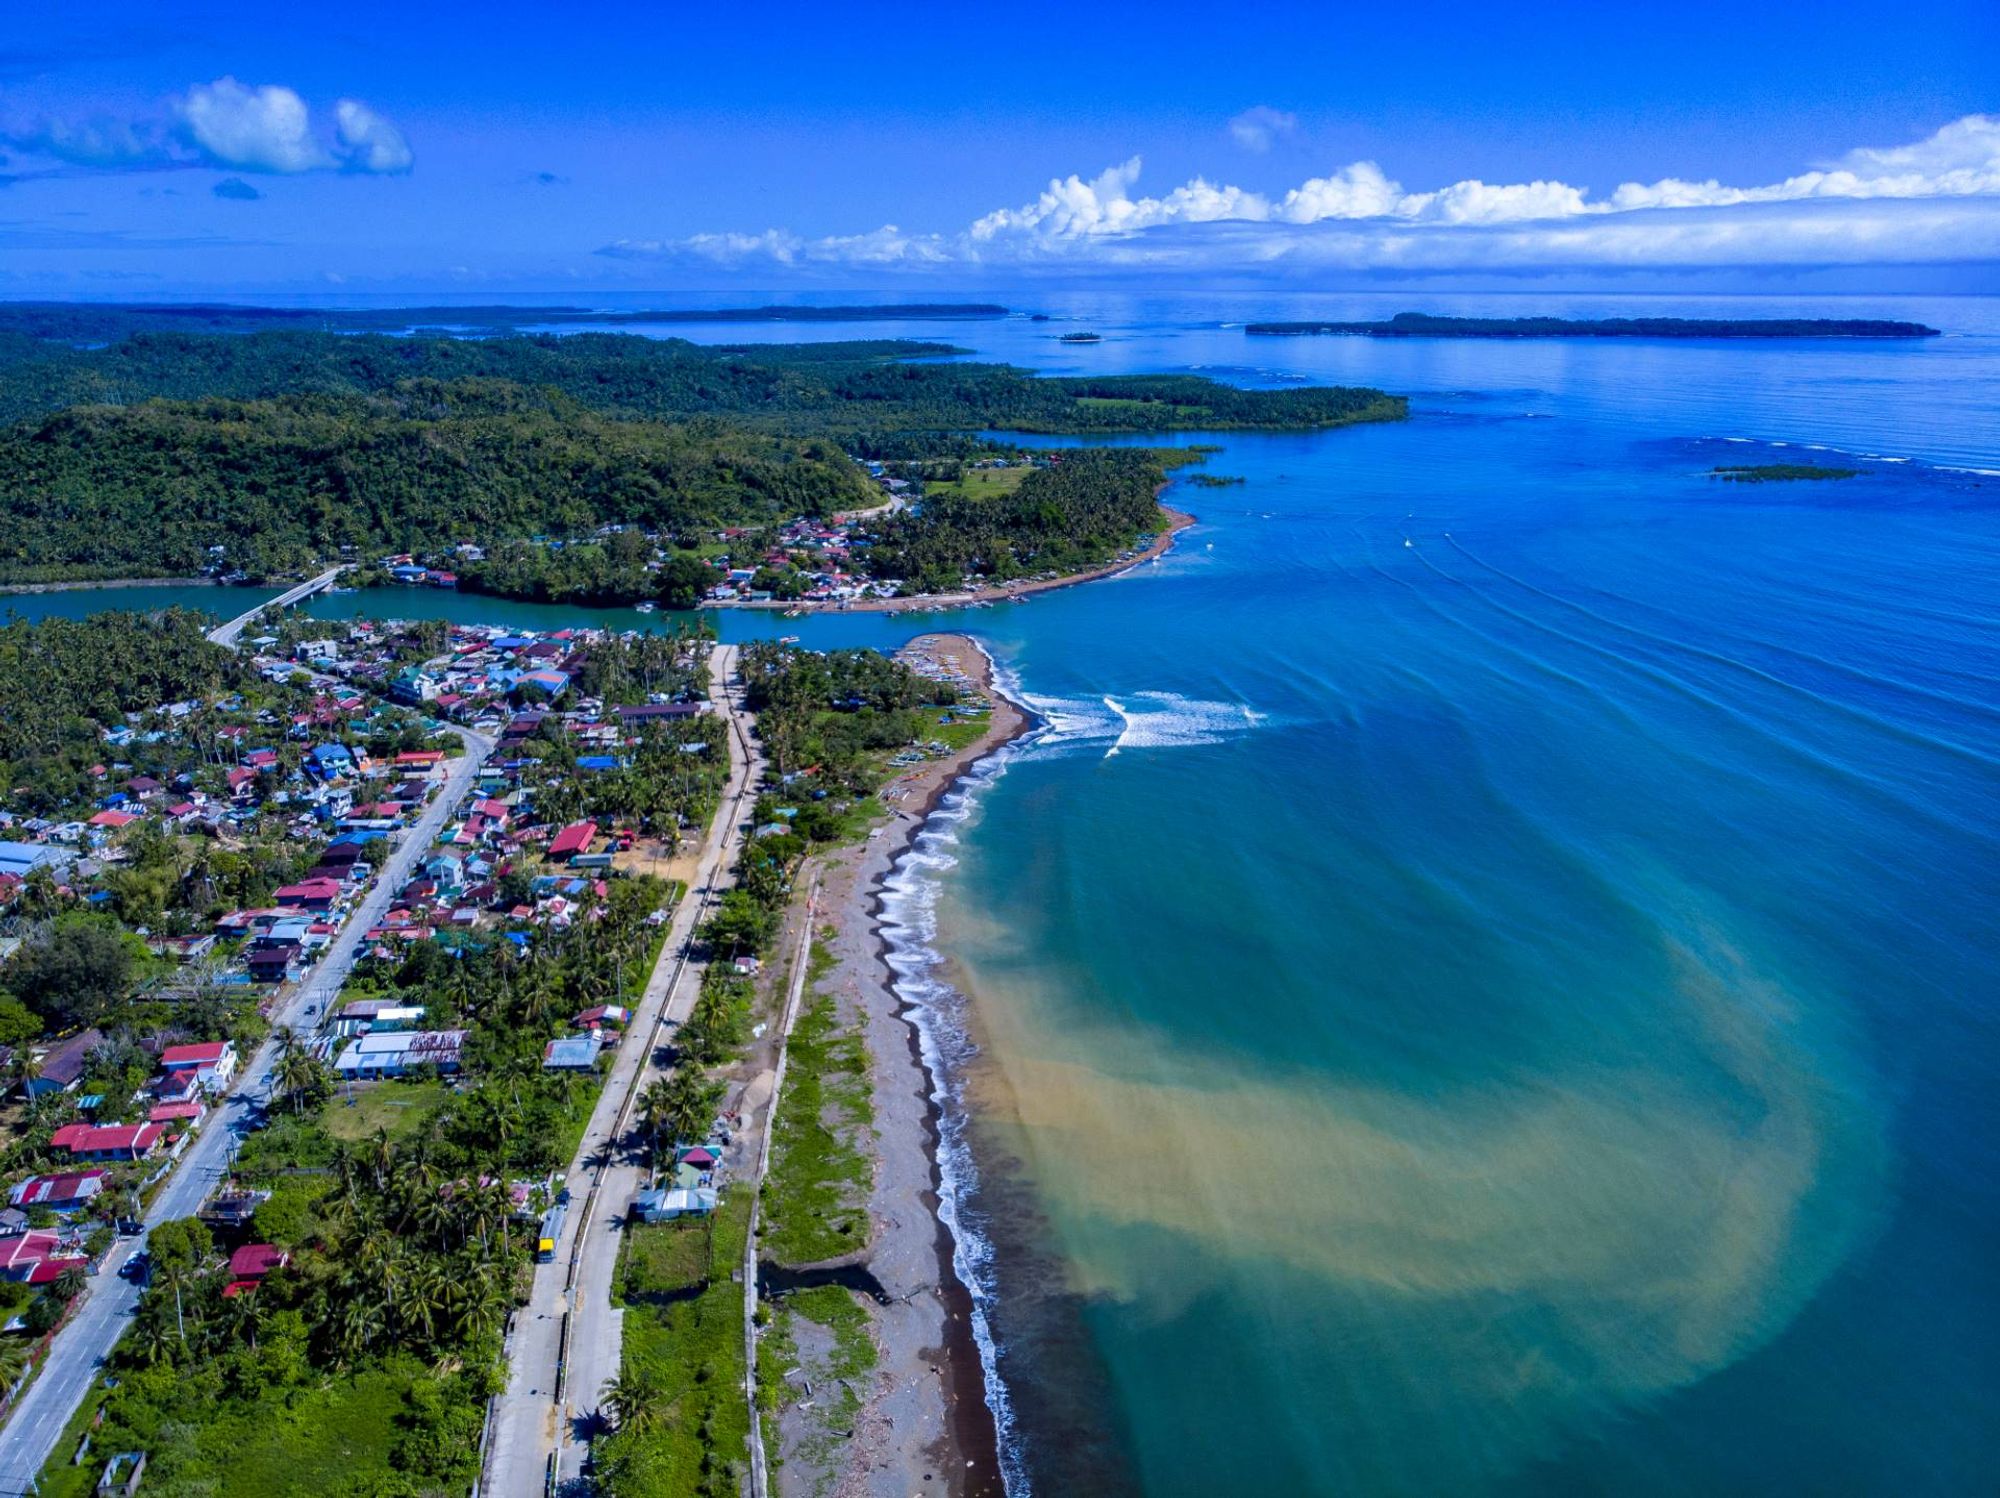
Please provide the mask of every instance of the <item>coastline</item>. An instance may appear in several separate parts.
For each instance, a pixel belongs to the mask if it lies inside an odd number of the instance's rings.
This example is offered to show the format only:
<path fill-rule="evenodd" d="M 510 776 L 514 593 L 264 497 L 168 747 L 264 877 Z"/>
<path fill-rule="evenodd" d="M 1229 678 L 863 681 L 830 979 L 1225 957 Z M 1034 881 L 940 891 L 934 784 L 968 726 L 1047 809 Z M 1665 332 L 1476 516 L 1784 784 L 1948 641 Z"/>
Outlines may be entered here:
<path fill-rule="evenodd" d="M 165 587 L 224 587 L 215 577 L 155 577 L 0 584 L 0 595 L 27 595 L 90 590 Z"/>
<path fill-rule="evenodd" d="M 972 1292 L 958 1268 L 963 1246 L 952 1229 L 955 1213 L 944 1163 L 949 1125 L 940 1101 L 946 1086 L 918 1007 L 899 994 L 889 938 L 891 881 L 915 853 L 918 838 L 948 798 L 981 763 L 1035 727 L 1033 715 L 999 692 L 991 660 L 977 643 L 962 635 L 925 635 L 903 648 L 964 670 L 993 706 L 987 730 L 967 748 L 892 782 L 882 793 L 894 812 L 864 844 L 828 859 L 822 883 L 837 964 L 828 981 L 865 1022 L 875 1098 L 875 1179 L 869 1202 L 872 1232 L 867 1262 L 888 1300 L 871 1311 L 879 1361 L 836 1474 L 834 1494 L 890 1498 L 927 1490 L 980 1498 L 1004 1494 L 997 1418 L 989 1402 L 985 1365 L 975 1332 Z"/>
<path fill-rule="evenodd" d="M 1198 522 L 1194 514 L 1161 504 L 1169 522 L 1144 548 L 1130 555 L 1074 574 L 984 587 L 959 593 L 920 595 L 907 598 L 876 598 L 832 601 L 774 600 L 703 602 L 701 608 L 721 610 L 796 611 L 803 614 L 880 612 L 884 613 L 933 612 L 1013 600 L 1116 576 L 1158 559 L 1171 549 L 1179 533 Z"/>

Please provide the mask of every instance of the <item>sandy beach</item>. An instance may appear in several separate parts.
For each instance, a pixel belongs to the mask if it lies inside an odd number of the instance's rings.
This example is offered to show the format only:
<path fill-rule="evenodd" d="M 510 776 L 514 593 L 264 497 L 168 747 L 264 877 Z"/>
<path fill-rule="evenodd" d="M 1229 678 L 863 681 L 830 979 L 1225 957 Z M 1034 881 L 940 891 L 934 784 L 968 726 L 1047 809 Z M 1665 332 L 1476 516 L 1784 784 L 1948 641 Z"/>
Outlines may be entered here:
<path fill-rule="evenodd" d="M 974 764 L 1033 725 L 1029 715 L 995 690 L 991 662 L 973 640 L 957 635 L 925 635 L 902 652 L 964 674 L 993 705 L 986 731 L 963 751 L 914 769 L 884 789 L 893 814 L 868 841 L 830 857 L 823 868 L 821 918 L 838 964 L 820 985 L 866 1028 L 874 1090 L 876 1170 L 870 1205 L 873 1235 L 866 1262 L 891 1303 L 871 1308 L 880 1361 L 835 1472 L 788 1458 L 780 1476 L 781 1491 L 898 1498 L 918 1492 L 995 1496 L 1003 1491 L 977 1347 L 972 1337 L 969 1294 L 952 1270 L 950 1238 L 938 1218 L 937 1114 L 915 1027 L 895 998 L 879 925 L 882 885 L 940 799 Z"/>

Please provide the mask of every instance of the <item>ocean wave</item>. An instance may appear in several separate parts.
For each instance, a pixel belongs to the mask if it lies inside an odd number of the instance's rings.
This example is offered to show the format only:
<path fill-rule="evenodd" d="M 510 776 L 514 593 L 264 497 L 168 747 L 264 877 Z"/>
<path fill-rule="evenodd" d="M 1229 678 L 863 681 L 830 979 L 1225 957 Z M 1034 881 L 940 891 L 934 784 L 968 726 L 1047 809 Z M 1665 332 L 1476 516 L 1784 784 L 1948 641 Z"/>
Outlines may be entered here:
<path fill-rule="evenodd" d="M 1241 702 L 1205 700 L 1165 691 L 1144 690 L 1090 698 L 1042 697 L 1024 693 L 1019 699 L 1044 720 L 1045 729 L 1022 744 L 1037 757 L 1052 757 L 1102 746 L 1105 759 L 1125 751 L 1173 748 L 1220 743 L 1270 723 L 1270 715 Z"/>
<path fill-rule="evenodd" d="M 978 795 L 1051 729 L 1046 718 L 1037 728 L 977 763 L 942 798 L 882 883 L 880 927 L 894 994 L 915 1031 L 938 1117 L 938 1216 L 950 1237 L 954 1272 L 970 1293 L 972 1333 L 980 1358 L 987 1403 L 994 1422 L 1001 1479 L 1008 1498 L 1021 1498 L 1030 1491 L 1013 1409 L 1002 1368 L 1004 1353 L 992 1329 L 991 1309 L 997 1298 L 993 1246 L 978 1199 L 979 1176 L 967 1136 L 968 1112 L 963 1093 L 966 1065 L 977 1052 L 965 1022 L 966 1000 L 942 975 L 943 959 L 937 949 L 937 905 L 944 875 L 957 864 L 958 829 L 973 815 Z M 1002 692 L 1021 701 L 1009 675 L 996 666 L 995 679 Z"/>

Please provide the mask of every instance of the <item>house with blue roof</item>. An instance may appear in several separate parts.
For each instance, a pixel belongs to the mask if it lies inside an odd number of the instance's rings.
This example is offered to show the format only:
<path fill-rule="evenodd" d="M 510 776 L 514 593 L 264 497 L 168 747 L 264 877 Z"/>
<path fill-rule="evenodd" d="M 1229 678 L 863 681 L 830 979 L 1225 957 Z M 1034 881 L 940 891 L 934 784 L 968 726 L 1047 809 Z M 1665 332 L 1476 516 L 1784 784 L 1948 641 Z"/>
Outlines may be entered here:
<path fill-rule="evenodd" d="M 321 779 L 340 778 L 354 774 L 357 768 L 353 753 L 346 745 L 338 743 L 326 743 L 314 747 L 307 755 L 307 769 Z"/>

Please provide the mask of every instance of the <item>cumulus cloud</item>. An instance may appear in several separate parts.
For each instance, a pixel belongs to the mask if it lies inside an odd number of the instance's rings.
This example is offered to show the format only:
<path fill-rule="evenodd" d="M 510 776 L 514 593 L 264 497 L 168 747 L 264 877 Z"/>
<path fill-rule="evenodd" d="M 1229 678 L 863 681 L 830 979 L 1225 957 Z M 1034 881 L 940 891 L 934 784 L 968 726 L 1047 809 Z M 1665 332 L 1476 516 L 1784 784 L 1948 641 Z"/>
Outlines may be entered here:
<path fill-rule="evenodd" d="M 1858 149 L 1781 182 L 1747 186 L 1673 179 L 1623 183 L 1604 196 L 1554 179 L 1494 184 L 1471 178 L 1428 190 L 1410 190 L 1372 161 L 1355 162 L 1275 194 L 1196 177 L 1155 197 L 1138 192 L 1142 163 L 1137 155 L 1086 179 L 1079 174 L 1053 180 L 1032 201 L 987 213 L 956 234 L 907 234 L 891 225 L 863 235 L 809 238 L 784 230 L 699 235 L 674 241 L 621 241 L 600 252 L 623 258 L 678 259 L 724 265 L 928 267 L 1052 265 L 1244 270 L 1267 268 L 1415 269 L 1874 263 L 2000 259 L 2000 117 L 1974 114 L 1904 147 Z"/>
<path fill-rule="evenodd" d="M 401 132 L 382 116 L 358 101 L 343 98 L 336 105 L 338 148 L 344 163 L 351 170 L 380 174 L 408 173 L 414 162 L 413 154 Z"/>
<path fill-rule="evenodd" d="M 1228 123 L 1228 132 L 1236 144 L 1249 151 L 1260 153 L 1267 152 L 1276 140 L 1290 136 L 1297 130 L 1297 115 L 1264 105 L 1257 105 L 1233 117 Z"/>
<path fill-rule="evenodd" d="M 196 86 L 179 102 L 178 111 L 196 147 L 211 159 L 244 169 L 281 173 L 296 173 L 335 165 L 333 155 L 311 134 L 309 109 L 294 90 L 276 85 L 249 87 L 229 76 L 210 84 Z"/>
<path fill-rule="evenodd" d="M 256 173 L 286 174 L 338 170 L 377 174 L 407 173 L 415 159 L 405 138 L 395 126 L 361 102 L 345 98 L 335 104 L 333 134 L 325 137 L 315 126 L 311 109 L 296 91 L 277 84 L 247 85 L 230 76 L 193 86 L 156 114 L 126 118 L 52 119 L 0 129 L 0 145 L 86 170 L 132 171 L 209 167 Z"/>

